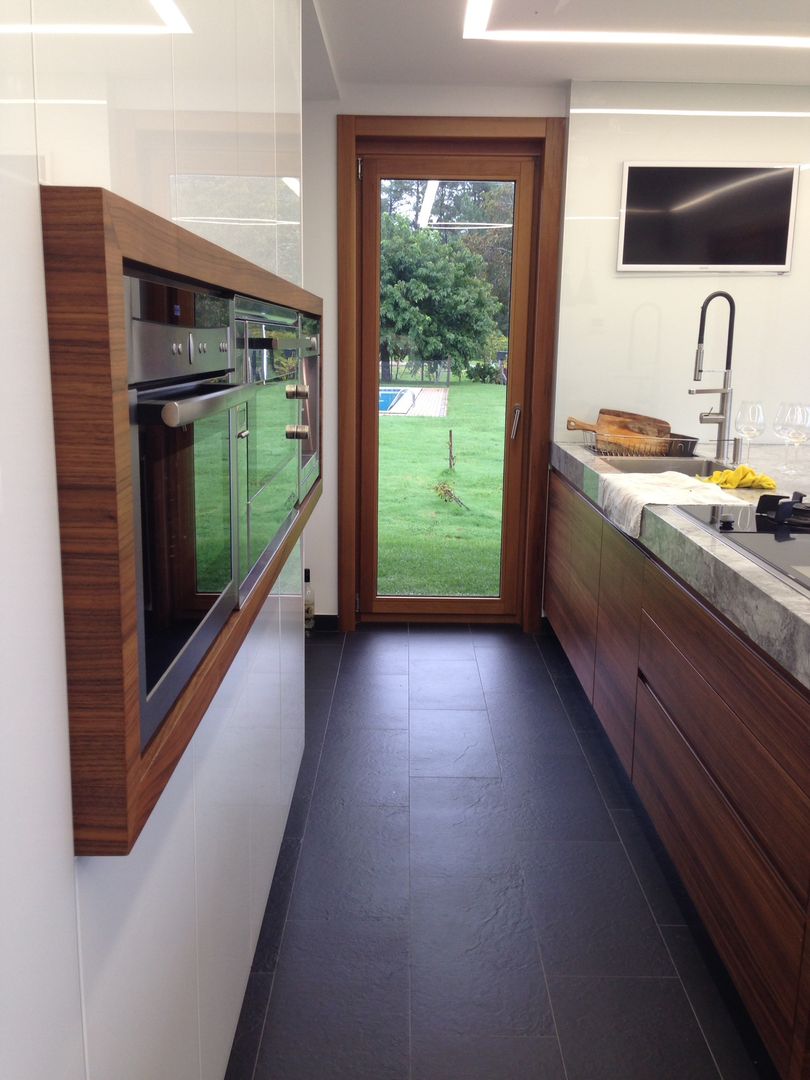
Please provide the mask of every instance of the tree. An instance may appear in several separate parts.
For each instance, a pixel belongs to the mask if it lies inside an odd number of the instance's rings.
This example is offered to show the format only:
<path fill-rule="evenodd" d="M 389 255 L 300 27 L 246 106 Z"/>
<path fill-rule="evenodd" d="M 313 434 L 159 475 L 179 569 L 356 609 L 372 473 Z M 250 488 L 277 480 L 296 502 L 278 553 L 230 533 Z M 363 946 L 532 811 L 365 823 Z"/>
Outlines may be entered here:
<path fill-rule="evenodd" d="M 484 260 L 461 243 L 447 243 L 433 230 L 412 228 L 406 217 L 385 214 L 381 223 L 380 355 L 383 380 L 391 380 L 390 361 L 415 356 L 434 373 L 446 362 L 455 374 L 461 374 L 470 362 L 481 357 L 490 336 L 496 328 L 501 305 L 487 280 Z"/>

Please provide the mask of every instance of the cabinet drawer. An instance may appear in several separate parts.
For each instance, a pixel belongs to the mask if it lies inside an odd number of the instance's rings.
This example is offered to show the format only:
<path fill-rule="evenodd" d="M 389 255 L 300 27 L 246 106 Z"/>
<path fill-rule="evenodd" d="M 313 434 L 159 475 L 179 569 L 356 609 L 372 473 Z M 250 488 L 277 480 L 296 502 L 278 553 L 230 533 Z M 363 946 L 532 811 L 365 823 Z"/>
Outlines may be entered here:
<path fill-rule="evenodd" d="M 787 1072 L 803 939 L 804 915 L 702 765 L 645 683 L 639 679 L 633 781 L 644 804 L 707 927 L 780 1072 Z"/>
<path fill-rule="evenodd" d="M 810 794 L 810 700 L 782 677 L 777 669 L 723 623 L 686 590 L 649 560 L 645 566 L 643 608 L 662 631 L 793 779 L 802 791 Z"/>
<path fill-rule="evenodd" d="M 696 754 L 802 903 L 806 903 L 808 892 L 808 838 L 810 834 L 810 804 L 800 789 L 715 691 L 663 634 L 647 614 L 643 614 L 639 666 L 647 681 Z"/>

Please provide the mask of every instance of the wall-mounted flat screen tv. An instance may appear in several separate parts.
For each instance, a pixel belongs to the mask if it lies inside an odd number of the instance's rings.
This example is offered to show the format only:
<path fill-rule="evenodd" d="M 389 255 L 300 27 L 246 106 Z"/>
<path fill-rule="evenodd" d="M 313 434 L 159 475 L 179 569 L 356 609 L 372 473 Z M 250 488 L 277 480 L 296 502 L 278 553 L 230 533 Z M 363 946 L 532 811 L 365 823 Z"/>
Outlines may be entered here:
<path fill-rule="evenodd" d="M 624 271 L 761 272 L 788 272 L 790 265 L 799 169 L 797 165 L 752 164 L 664 164 L 627 162 L 624 166 L 619 238 L 618 269 Z"/>

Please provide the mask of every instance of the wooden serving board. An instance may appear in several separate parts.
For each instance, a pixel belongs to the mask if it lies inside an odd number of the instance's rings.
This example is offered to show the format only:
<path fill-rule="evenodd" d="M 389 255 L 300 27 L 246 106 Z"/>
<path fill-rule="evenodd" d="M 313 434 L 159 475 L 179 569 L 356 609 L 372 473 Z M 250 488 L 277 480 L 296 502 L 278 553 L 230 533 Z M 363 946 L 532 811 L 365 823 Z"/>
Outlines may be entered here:
<path fill-rule="evenodd" d="M 595 425 L 569 417 L 567 421 L 567 429 L 588 431 L 596 434 L 596 448 L 600 450 L 630 454 L 657 456 L 666 454 L 670 432 L 670 424 L 666 421 L 645 415 L 616 410 L 601 409 Z"/>

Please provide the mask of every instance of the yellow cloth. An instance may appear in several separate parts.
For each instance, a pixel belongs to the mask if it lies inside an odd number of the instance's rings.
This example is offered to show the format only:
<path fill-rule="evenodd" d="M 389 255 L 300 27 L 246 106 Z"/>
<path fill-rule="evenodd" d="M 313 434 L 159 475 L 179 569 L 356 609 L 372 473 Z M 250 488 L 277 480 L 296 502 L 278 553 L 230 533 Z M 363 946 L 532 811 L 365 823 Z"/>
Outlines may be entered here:
<path fill-rule="evenodd" d="M 725 489 L 750 488 L 758 488 L 770 490 L 775 490 L 776 484 L 773 479 L 764 474 L 758 474 L 754 469 L 747 465 L 741 465 L 734 469 L 717 470 L 709 477 L 697 477 L 704 482 L 716 484 Z"/>

